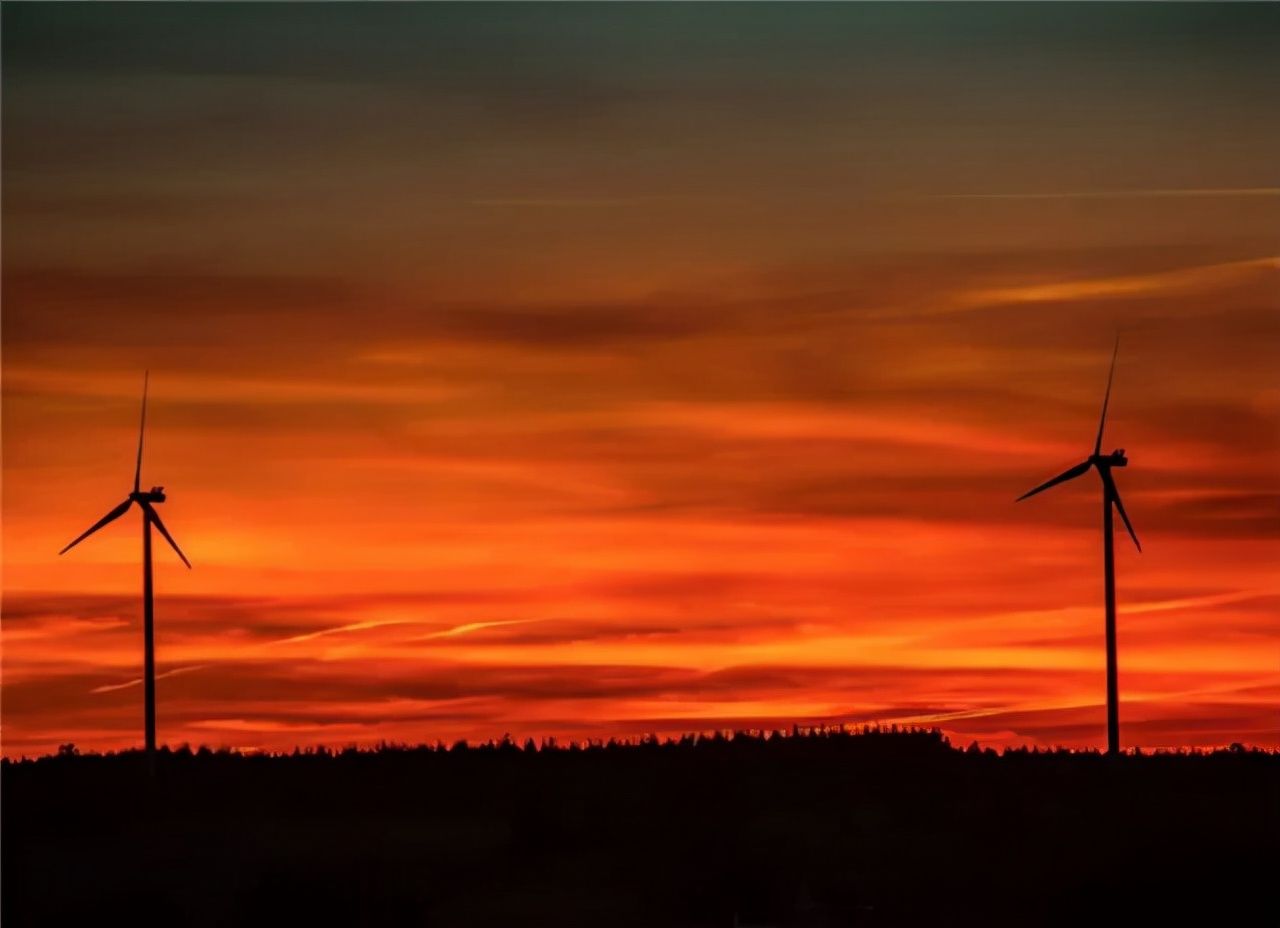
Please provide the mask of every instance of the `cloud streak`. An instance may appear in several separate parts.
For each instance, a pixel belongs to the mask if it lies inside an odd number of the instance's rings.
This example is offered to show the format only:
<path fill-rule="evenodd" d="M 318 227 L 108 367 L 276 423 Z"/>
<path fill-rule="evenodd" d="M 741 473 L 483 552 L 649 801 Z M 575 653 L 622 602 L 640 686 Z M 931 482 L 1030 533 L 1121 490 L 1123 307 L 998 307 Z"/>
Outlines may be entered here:
<path fill-rule="evenodd" d="M 967 200 L 1033 200 L 1148 199 L 1266 197 L 1280 197 L 1280 187 L 1244 187 L 1238 188 L 1223 187 L 1215 188 L 1091 190 L 1060 192 L 963 193 L 938 195 L 940 199 Z"/>
<path fill-rule="evenodd" d="M 1038 284 L 973 291 L 961 296 L 961 305 L 974 306 L 1007 303 L 1068 302 L 1095 299 L 1109 299 L 1170 293 L 1190 293 L 1219 288 L 1250 279 L 1270 279 L 1274 287 L 1280 267 L 1280 256 L 1176 269 L 1158 273 Z"/>
<path fill-rule="evenodd" d="M 90 692 L 94 694 L 101 694 L 141 686 L 144 682 L 142 678 L 136 678 L 123 683 L 103 685 L 93 688 Z M 156 674 L 155 680 L 163 679 L 187 673 L 203 670 L 207 665 L 191 665 L 193 666 L 182 667 Z"/>

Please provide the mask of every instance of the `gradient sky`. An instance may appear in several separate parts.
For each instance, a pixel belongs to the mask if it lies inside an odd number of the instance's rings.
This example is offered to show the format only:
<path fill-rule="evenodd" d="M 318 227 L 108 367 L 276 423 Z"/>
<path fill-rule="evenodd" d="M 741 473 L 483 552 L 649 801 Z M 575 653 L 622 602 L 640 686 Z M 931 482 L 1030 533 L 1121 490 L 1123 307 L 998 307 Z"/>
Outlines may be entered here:
<path fill-rule="evenodd" d="M 1117 479 L 1145 550 L 1118 545 L 1122 739 L 1141 747 L 1280 743 L 1280 383 L 1280 121 L 1280 8 L 1275 5 L 821 5 L 593 6 L 6 4 L 3 9 L 3 753 L 137 745 L 142 725 L 138 518 L 132 514 L 60 559 L 55 553 L 128 491 L 143 368 L 152 372 L 145 483 L 169 488 L 162 514 L 196 568 L 157 548 L 160 740 L 253 747 L 548 735 L 569 738 L 866 719 L 938 725 L 962 742 L 1102 745 L 1104 732 L 1099 489 L 1093 476 L 1016 506 L 1013 498 L 1090 451 L 1114 332 L 1123 337 L 1106 443 L 1132 459 Z"/>

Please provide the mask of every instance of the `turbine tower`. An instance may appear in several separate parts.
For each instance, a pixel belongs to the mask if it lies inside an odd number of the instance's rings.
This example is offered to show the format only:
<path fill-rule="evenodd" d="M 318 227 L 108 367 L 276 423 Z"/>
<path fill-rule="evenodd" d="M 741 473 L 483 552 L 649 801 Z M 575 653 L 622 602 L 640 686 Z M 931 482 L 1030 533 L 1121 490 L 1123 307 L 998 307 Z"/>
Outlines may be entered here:
<path fill-rule="evenodd" d="M 1113 511 L 1118 512 L 1138 551 L 1141 552 L 1141 546 L 1125 510 L 1111 472 L 1112 467 L 1125 467 L 1128 462 L 1123 449 L 1119 449 L 1106 456 L 1101 453 L 1101 448 L 1119 341 L 1117 337 L 1093 453 L 1086 460 L 1019 497 L 1020 501 L 1059 484 L 1083 475 L 1091 468 L 1096 468 L 1103 487 L 1103 529 L 1104 565 L 1107 713 L 1107 753 L 1113 755 L 1120 753 L 1118 706 L 1114 548 Z"/>
<path fill-rule="evenodd" d="M 152 564 L 152 525 L 156 528 L 190 570 L 191 565 L 164 525 L 153 505 L 165 502 L 164 487 L 153 487 L 148 491 L 140 491 L 140 480 L 146 412 L 148 373 L 144 377 L 144 386 L 139 439 L 133 488 L 124 501 L 113 509 L 58 553 L 63 554 L 97 531 L 126 513 L 135 502 L 142 511 L 144 639 L 144 723 L 146 752 L 149 769 L 153 770 L 156 746 L 153 575 Z"/>

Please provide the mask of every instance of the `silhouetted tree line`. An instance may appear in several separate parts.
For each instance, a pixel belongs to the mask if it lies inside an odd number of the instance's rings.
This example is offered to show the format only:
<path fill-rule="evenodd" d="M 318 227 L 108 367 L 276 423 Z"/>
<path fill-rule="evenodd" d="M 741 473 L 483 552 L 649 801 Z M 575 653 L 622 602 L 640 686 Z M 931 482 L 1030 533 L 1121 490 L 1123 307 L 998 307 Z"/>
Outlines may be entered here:
<path fill-rule="evenodd" d="M 894 754 L 956 752 L 947 737 L 939 729 L 893 725 L 841 725 L 792 726 L 789 730 L 775 729 L 721 730 L 663 738 L 655 734 L 629 738 L 571 740 L 562 743 L 556 737 L 518 741 L 510 736 L 473 743 L 466 740 L 422 744 L 382 741 L 373 746 L 298 746 L 287 752 L 241 751 L 226 747 L 161 746 L 158 754 L 172 758 L 171 765 L 193 758 L 232 757 L 259 763 L 266 759 L 307 758 L 347 759 L 386 755 L 414 756 L 477 753 L 512 754 L 618 752 L 649 752 L 728 751 L 740 754 L 763 751 L 810 751 L 813 741 L 840 742 L 848 749 Z M 0 763 L 4 768 L 45 764 L 75 759 L 79 762 L 135 758 L 139 750 L 82 754 L 73 742 L 61 745 L 55 754 L 30 758 L 4 758 Z M 1102 754 L 1095 748 L 1079 749 L 1020 745 L 1002 748 L 982 747 L 975 741 L 962 750 L 967 755 L 1019 757 L 1040 755 L 1098 757 Z M 1227 748 L 1158 749 L 1148 754 L 1135 747 L 1129 757 L 1212 757 L 1223 754 L 1274 758 L 1278 752 L 1234 742 Z"/>
<path fill-rule="evenodd" d="M 1280 856 L 1280 754 L 1256 749 L 1138 753 L 1111 758 L 1094 751 L 954 748 L 938 730 L 821 727 L 573 743 L 504 739 L 474 744 L 300 750 L 271 755 L 183 747 L 160 751 L 155 778 L 149 778 L 141 751 L 83 755 L 69 744 L 50 756 L 0 766 L 3 825 L 3 913 L 5 925 L 80 923 L 422 925 L 779 925 L 1060 924 L 1243 919 L 1274 924 L 1273 864 Z"/>

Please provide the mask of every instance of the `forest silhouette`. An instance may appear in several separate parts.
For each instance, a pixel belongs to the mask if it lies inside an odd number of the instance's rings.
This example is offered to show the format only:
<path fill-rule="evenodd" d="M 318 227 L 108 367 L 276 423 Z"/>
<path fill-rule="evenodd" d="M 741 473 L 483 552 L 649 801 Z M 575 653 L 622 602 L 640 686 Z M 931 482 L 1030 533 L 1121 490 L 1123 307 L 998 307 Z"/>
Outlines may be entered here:
<path fill-rule="evenodd" d="M 1272 868 L 1280 850 L 1280 754 L 1253 748 L 1112 756 L 1089 752 L 955 748 L 936 730 L 820 728 L 569 744 L 500 741 L 471 745 L 300 750 L 278 755 L 161 748 L 154 778 L 141 751 L 83 755 L 67 744 L 54 756 L 3 762 L 3 913 L 5 925 L 112 923 L 188 925 L 273 924 L 408 925 L 771 925 L 1074 924 L 1276 915 Z"/>

